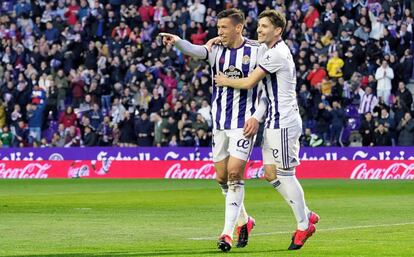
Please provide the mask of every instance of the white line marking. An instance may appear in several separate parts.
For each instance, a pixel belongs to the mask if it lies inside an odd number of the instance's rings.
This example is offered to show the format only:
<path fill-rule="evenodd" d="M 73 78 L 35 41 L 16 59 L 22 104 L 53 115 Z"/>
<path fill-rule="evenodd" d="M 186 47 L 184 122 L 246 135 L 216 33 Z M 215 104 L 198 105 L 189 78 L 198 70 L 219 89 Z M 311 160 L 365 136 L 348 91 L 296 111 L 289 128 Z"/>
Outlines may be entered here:
<path fill-rule="evenodd" d="M 346 230 L 359 229 L 369 228 L 384 227 L 400 226 L 407 225 L 413 225 L 414 223 L 414 222 L 409 222 L 407 223 L 400 223 L 390 224 L 370 225 L 363 225 L 357 226 L 341 227 L 333 228 L 321 229 L 317 229 L 317 232 L 330 231 Z M 291 231 L 278 231 L 276 232 L 255 233 L 252 235 L 257 236 L 263 236 L 281 234 L 289 234 L 293 232 Z M 194 240 L 213 240 L 218 238 L 216 237 L 198 237 L 196 238 L 189 238 L 187 239 Z"/>

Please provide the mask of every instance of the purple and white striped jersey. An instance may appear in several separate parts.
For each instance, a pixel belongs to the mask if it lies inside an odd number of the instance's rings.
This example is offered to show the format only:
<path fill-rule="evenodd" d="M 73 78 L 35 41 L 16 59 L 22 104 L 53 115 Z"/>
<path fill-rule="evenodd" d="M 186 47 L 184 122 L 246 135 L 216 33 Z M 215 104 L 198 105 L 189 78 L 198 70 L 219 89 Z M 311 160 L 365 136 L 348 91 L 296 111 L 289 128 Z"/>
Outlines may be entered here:
<path fill-rule="evenodd" d="M 213 79 L 212 111 L 213 128 L 217 130 L 243 128 L 246 120 L 251 117 L 255 110 L 257 103 L 258 89 L 256 86 L 251 90 L 236 89 L 228 87 L 216 87 Z M 246 39 L 243 44 L 238 48 L 229 48 L 219 45 L 213 46 L 211 53 L 208 54 L 208 60 L 211 66 L 212 78 L 220 71 L 232 78 L 241 78 L 246 77 L 256 68 L 258 60 L 258 52 L 260 45 L 258 42 Z"/>
<path fill-rule="evenodd" d="M 260 52 L 259 66 L 267 73 L 265 78 L 262 81 L 263 93 L 269 100 L 269 104 L 267 110 L 267 114 L 265 122 L 265 128 L 275 129 L 292 127 L 302 123 L 297 102 L 296 93 L 296 70 L 292 55 L 289 48 L 284 41 L 280 40 L 271 48 L 269 48 L 264 44 L 261 45 Z"/>

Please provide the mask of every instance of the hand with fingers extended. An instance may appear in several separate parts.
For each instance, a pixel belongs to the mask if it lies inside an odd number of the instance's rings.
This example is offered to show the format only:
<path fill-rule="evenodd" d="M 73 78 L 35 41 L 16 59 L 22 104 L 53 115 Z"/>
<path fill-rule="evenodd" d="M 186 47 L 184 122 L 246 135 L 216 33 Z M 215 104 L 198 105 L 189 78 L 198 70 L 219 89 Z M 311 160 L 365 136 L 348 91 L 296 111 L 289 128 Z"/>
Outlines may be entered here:
<path fill-rule="evenodd" d="M 252 117 L 245 122 L 244 129 L 244 136 L 248 138 L 249 138 L 257 134 L 259 127 L 259 122 L 256 118 Z"/>
<path fill-rule="evenodd" d="M 217 37 L 213 38 L 207 41 L 207 43 L 205 45 L 207 48 L 209 52 L 211 52 L 213 45 L 221 45 L 221 41 L 220 37 Z"/>
<path fill-rule="evenodd" d="M 216 84 L 216 86 L 226 86 L 226 84 L 228 81 L 228 77 L 222 72 L 217 72 L 219 73 L 214 76 L 214 80 Z"/>
<path fill-rule="evenodd" d="M 176 35 L 168 33 L 159 33 L 159 37 L 160 36 L 162 37 L 162 41 L 164 45 L 171 45 L 171 46 L 175 45 L 175 44 L 179 39 L 180 41 L 180 37 Z"/>

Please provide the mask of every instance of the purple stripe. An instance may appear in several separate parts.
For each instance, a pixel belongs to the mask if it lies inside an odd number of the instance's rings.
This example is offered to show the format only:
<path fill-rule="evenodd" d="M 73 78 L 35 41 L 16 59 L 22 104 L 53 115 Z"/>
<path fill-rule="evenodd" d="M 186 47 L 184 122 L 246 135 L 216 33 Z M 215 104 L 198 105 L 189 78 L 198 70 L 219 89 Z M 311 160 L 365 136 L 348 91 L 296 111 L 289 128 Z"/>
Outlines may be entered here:
<path fill-rule="evenodd" d="M 270 74 L 272 86 L 274 100 L 275 106 L 275 113 L 273 119 L 274 117 L 275 122 L 274 129 L 279 128 L 279 120 L 280 114 L 278 108 L 278 89 L 277 78 L 276 73 L 271 73 L 273 74 Z M 270 116 L 271 118 L 271 115 Z"/>
<path fill-rule="evenodd" d="M 224 129 L 229 129 L 231 128 L 232 114 L 233 108 L 233 104 L 234 88 L 228 87 L 227 88 L 226 87 L 227 91 L 226 112 L 226 115 Z M 237 50 L 232 49 L 231 51 L 230 49 L 230 54 L 229 67 L 232 66 L 236 67 L 237 51 Z"/>
<path fill-rule="evenodd" d="M 216 97 L 217 93 L 217 89 L 214 79 L 212 79 L 212 86 L 213 90 L 211 99 L 211 103 L 214 103 L 214 101 Z M 212 78 L 214 78 L 216 74 L 215 71 L 215 67 L 216 69 L 215 65 L 213 66 L 212 66 L 211 70 Z"/>
<path fill-rule="evenodd" d="M 216 100 L 217 107 L 216 118 L 216 128 L 219 129 L 220 129 L 220 119 L 222 107 L 221 104 L 221 100 L 223 91 L 223 87 L 219 87 L 218 94 L 218 96 Z M 225 60 L 225 58 L 226 48 L 224 48 L 221 56 L 219 62 L 219 71 L 223 72 L 223 67 Z"/>
<path fill-rule="evenodd" d="M 263 82 L 265 86 L 264 87 L 266 96 L 269 100 L 268 111 L 267 119 L 269 120 L 266 122 L 266 128 L 270 128 L 270 124 L 272 113 L 272 101 L 270 101 L 270 96 L 267 86 L 267 77 L 265 77 L 264 79 L 263 77 Z"/>
<path fill-rule="evenodd" d="M 252 106 L 250 110 L 251 114 L 253 114 L 254 113 L 256 109 L 255 108 L 255 103 L 257 99 L 258 93 L 258 86 L 256 86 L 253 88 L 252 97 Z"/>
<path fill-rule="evenodd" d="M 238 120 L 238 128 L 243 128 L 245 122 L 246 102 L 247 102 L 248 90 L 242 90 L 241 88 L 240 93 L 239 107 Z M 243 63 L 242 66 L 243 76 L 246 77 L 248 76 L 250 68 L 250 62 L 246 63 Z M 251 57 L 251 47 L 244 47 L 243 57 L 246 56 Z M 254 108 L 254 99 L 253 102 L 252 108 Z"/>

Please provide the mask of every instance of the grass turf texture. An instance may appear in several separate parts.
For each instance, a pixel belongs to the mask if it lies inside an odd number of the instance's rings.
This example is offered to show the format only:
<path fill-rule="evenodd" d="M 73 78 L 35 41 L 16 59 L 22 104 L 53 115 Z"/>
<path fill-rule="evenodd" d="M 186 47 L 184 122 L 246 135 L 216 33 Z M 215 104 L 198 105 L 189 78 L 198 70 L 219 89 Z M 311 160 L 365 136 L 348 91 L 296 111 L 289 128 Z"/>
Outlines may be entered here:
<path fill-rule="evenodd" d="M 59 257 L 86 256 L 219 256 L 225 255 L 216 248 L 216 240 L 222 229 L 224 218 L 224 199 L 215 181 L 186 180 L 0 180 L 0 256 L 55 256 Z M 291 234 L 295 227 L 295 221 L 290 209 L 280 196 L 267 182 L 249 179 L 246 183 L 246 195 L 245 202 L 248 213 L 256 218 L 257 225 L 246 248 L 240 249 L 234 248 L 225 256 L 414 256 L 414 181 L 367 181 L 311 180 L 302 181 L 309 206 L 321 216 L 321 222 L 316 226 L 319 230 L 298 252 L 287 251 Z"/>

